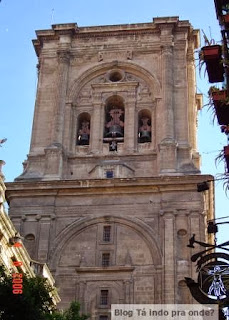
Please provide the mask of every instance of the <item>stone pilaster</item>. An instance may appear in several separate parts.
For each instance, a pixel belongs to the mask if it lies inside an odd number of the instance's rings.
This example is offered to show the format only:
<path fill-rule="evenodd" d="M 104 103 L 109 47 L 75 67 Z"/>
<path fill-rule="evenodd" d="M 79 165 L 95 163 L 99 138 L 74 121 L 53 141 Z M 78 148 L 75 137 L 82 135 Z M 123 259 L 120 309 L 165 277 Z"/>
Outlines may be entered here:
<path fill-rule="evenodd" d="M 169 139 L 167 139 L 160 143 L 159 147 L 160 155 L 160 160 L 159 158 L 160 164 L 159 162 L 160 168 L 160 172 L 164 174 L 169 173 L 167 174 L 171 173 L 176 172 L 177 162 L 177 144 L 176 142 Z"/>
<path fill-rule="evenodd" d="M 197 150 L 197 135 L 198 117 L 197 112 L 198 114 L 198 108 L 196 100 L 196 80 L 195 63 L 193 54 L 194 50 L 193 46 L 190 43 L 190 48 L 187 53 L 187 70 L 189 93 L 188 97 L 189 117 L 188 121 L 189 125 L 189 130 L 190 142 L 192 149 L 192 155 L 191 153 L 192 160 L 194 164 L 197 169 L 200 169 L 200 156 Z"/>
<path fill-rule="evenodd" d="M 168 304 L 172 304 L 175 303 L 175 256 L 174 249 L 175 251 L 174 234 L 174 217 L 173 212 L 169 213 L 166 212 L 163 217 L 164 223 L 164 303 Z"/>
<path fill-rule="evenodd" d="M 63 144 L 65 147 L 66 152 L 67 151 L 71 151 L 72 152 L 74 147 L 76 144 L 76 122 L 73 121 L 77 119 L 73 117 L 74 112 L 72 104 L 73 103 L 66 103 L 65 106 L 64 122 L 64 126 L 63 131 L 64 129 Z"/>
<path fill-rule="evenodd" d="M 195 87 L 196 83 L 195 76 L 195 69 L 194 52 L 194 48 L 190 47 L 187 51 L 187 71 L 188 89 L 189 87 L 188 94 L 188 118 L 189 128 L 188 133 L 189 131 L 190 142 L 194 152 L 197 150 L 197 108 L 195 98 L 196 89 Z"/>
<path fill-rule="evenodd" d="M 3 182 L 5 178 L 3 172 L 2 171 L 2 167 L 5 165 L 5 161 L 4 160 L 0 160 L 0 177 L 2 182 Z"/>
<path fill-rule="evenodd" d="M 62 175 L 63 163 L 63 149 L 61 144 L 60 143 L 56 143 L 51 145 L 44 149 L 45 153 L 45 178 L 46 180 L 53 179 L 57 179 L 57 180 L 61 179 Z"/>
<path fill-rule="evenodd" d="M 84 312 L 85 312 L 85 295 L 86 285 L 86 281 L 80 281 L 79 284 L 79 300 L 81 304 L 81 311 Z"/>
<path fill-rule="evenodd" d="M 94 106 L 92 121 L 91 128 L 91 133 L 90 137 L 91 141 L 91 147 L 92 153 L 97 153 L 97 154 L 102 152 L 103 137 L 104 123 L 104 107 L 101 103 L 101 99 L 95 99 L 93 104 Z M 99 95 L 101 94 L 95 94 L 95 97 Z"/>
<path fill-rule="evenodd" d="M 130 288 L 131 284 L 130 280 L 126 280 L 125 282 L 124 280 L 124 288 L 125 300 L 125 304 L 129 304 L 131 303 L 131 299 Z"/>
<path fill-rule="evenodd" d="M 39 238 L 38 257 L 38 261 L 41 262 L 47 262 L 49 249 L 50 228 L 51 221 L 50 216 L 45 216 L 47 217 L 41 217 L 41 218 L 39 222 Z"/>
<path fill-rule="evenodd" d="M 162 45 L 162 77 L 163 93 L 164 115 L 164 122 L 165 120 L 164 130 L 165 140 L 174 141 L 174 120 L 173 97 L 173 48 L 172 44 L 166 44 Z"/>
<path fill-rule="evenodd" d="M 56 91 L 55 95 L 54 108 L 55 112 L 54 117 L 52 137 L 52 143 L 45 148 L 45 157 L 46 161 L 45 170 L 45 179 L 59 179 L 62 177 L 63 161 L 63 141 L 64 123 L 65 103 L 67 87 L 68 79 L 68 73 L 70 57 L 70 52 L 66 49 L 61 49 L 57 51 L 58 69 L 56 79 Z"/>
<path fill-rule="evenodd" d="M 200 215 L 198 211 L 193 211 L 191 212 L 190 213 L 189 219 L 190 229 L 190 233 L 191 237 L 194 233 L 195 235 L 196 240 L 200 240 L 201 239 L 200 236 L 202 233 L 200 229 Z M 196 279 L 197 275 L 195 263 L 191 263 L 191 273 L 190 277 L 194 279 Z M 199 245 L 195 245 L 195 248 L 193 249 L 190 248 L 190 255 L 192 255 L 200 251 L 200 249 Z"/>
<path fill-rule="evenodd" d="M 160 155 L 160 172 L 163 173 L 176 172 L 177 145 L 174 136 L 174 111 L 173 94 L 174 90 L 173 75 L 173 45 L 174 47 L 173 38 L 173 24 L 171 25 L 160 25 L 161 35 L 161 54 L 162 76 L 162 102 L 157 110 L 158 114 L 158 120 L 160 117 L 161 133 L 162 133 L 161 137 L 162 139 L 159 145 Z"/>
<path fill-rule="evenodd" d="M 62 139 L 64 122 L 65 100 L 66 96 L 68 71 L 69 67 L 70 56 L 70 52 L 68 50 L 64 49 L 65 50 L 59 50 L 57 51 L 58 63 L 58 69 L 56 81 L 56 85 L 55 106 L 55 119 L 53 133 L 53 141 L 62 144 Z"/>
<path fill-rule="evenodd" d="M 124 149 L 128 152 L 133 152 L 133 150 L 136 150 L 137 133 L 136 124 L 136 115 L 135 108 L 136 100 L 136 96 L 135 87 L 133 91 L 132 89 L 128 94 L 128 100 L 125 106 L 125 125 L 124 144 Z"/>

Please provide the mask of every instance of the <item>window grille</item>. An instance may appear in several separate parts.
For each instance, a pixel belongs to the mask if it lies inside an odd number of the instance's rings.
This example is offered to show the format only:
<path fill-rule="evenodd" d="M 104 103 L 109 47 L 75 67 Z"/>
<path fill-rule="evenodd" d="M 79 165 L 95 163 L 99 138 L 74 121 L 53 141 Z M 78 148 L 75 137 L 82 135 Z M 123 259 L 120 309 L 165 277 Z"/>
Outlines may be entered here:
<path fill-rule="evenodd" d="M 104 226 L 103 231 L 103 241 L 106 242 L 110 242 L 111 238 L 111 226 Z"/>
<path fill-rule="evenodd" d="M 102 266 L 105 267 L 109 266 L 110 264 L 110 253 L 103 253 L 102 256 Z"/>
<path fill-rule="evenodd" d="M 100 297 L 100 305 L 108 305 L 108 290 L 101 290 Z"/>

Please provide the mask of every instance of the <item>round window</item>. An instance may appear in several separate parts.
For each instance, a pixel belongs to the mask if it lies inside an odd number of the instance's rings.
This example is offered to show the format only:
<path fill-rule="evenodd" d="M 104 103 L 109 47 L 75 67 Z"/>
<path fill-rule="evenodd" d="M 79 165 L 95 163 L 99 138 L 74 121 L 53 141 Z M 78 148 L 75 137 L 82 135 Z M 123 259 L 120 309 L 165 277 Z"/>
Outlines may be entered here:
<path fill-rule="evenodd" d="M 25 240 L 28 241 L 34 241 L 35 240 L 35 236 L 32 234 L 28 234 L 25 236 Z"/>
<path fill-rule="evenodd" d="M 123 80 L 124 76 L 124 72 L 121 70 L 113 70 L 109 72 L 108 77 L 109 81 L 114 82 L 118 82 L 122 80 Z"/>

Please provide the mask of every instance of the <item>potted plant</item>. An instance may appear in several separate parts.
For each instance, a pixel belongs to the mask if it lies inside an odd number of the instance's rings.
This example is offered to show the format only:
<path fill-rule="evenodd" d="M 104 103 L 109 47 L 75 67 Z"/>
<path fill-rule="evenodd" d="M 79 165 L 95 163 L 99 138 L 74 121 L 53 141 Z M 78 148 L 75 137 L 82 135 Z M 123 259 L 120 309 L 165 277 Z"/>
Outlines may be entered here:
<path fill-rule="evenodd" d="M 229 145 L 226 146 L 225 145 L 223 150 L 221 150 L 221 151 L 217 157 L 216 160 L 216 164 L 218 161 L 218 163 L 222 161 L 223 160 L 225 160 L 225 170 L 228 175 L 229 171 Z"/>
<path fill-rule="evenodd" d="M 228 174 L 229 172 L 229 145 L 225 146 L 224 147 L 224 153 L 225 165 L 225 169 Z"/>
<path fill-rule="evenodd" d="M 223 3 L 222 6 L 222 15 L 219 16 L 219 20 L 221 26 L 222 25 L 226 28 L 224 29 L 228 29 L 229 23 L 229 1 L 225 1 L 224 5 Z"/>
<path fill-rule="evenodd" d="M 208 74 L 209 80 L 210 83 L 219 82 L 223 82 L 224 78 L 224 70 L 222 56 L 222 46 L 218 45 L 210 45 L 210 42 L 209 45 L 201 48 L 199 56 L 200 60 L 206 64 L 206 69 Z"/>
<path fill-rule="evenodd" d="M 227 96 L 227 91 L 223 89 L 221 90 L 217 88 L 213 87 L 210 88 L 214 88 L 211 92 L 211 96 L 214 102 L 218 101 L 221 102 L 225 101 Z"/>
<path fill-rule="evenodd" d="M 223 21 L 225 26 L 228 26 L 229 22 L 229 13 L 228 13 L 224 15 L 223 16 Z"/>
<path fill-rule="evenodd" d="M 210 46 L 205 46 L 201 48 L 201 52 L 203 56 L 203 59 L 205 62 L 209 60 L 216 59 L 220 59 L 222 54 L 222 47 L 219 45 L 208 45 Z"/>
<path fill-rule="evenodd" d="M 229 123 L 229 100 L 227 96 L 227 91 L 223 89 L 221 90 L 215 87 L 216 86 L 211 86 L 209 90 L 210 102 L 210 106 L 214 108 L 215 113 L 217 117 L 218 123 L 221 125 L 228 125 Z"/>
<path fill-rule="evenodd" d="M 227 0 L 215 0 L 215 5 L 217 17 L 218 19 L 221 15 L 222 17 L 223 11 L 226 11 L 227 12 L 229 8 L 229 1 Z"/>

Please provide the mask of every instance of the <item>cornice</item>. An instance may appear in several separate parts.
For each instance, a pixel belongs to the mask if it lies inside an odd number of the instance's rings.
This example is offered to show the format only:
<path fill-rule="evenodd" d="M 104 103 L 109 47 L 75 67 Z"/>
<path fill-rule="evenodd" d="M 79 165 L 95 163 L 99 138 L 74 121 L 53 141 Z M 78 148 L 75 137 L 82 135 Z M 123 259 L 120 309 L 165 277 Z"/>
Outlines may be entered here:
<path fill-rule="evenodd" d="M 151 29 L 145 29 L 127 30 L 128 29 L 120 30 L 109 31 L 103 30 L 105 31 L 99 31 L 89 32 L 85 33 L 81 32 L 75 35 L 74 36 L 75 39 L 80 38 L 78 39 L 85 38 L 89 38 L 87 37 L 94 38 L 92 37 L 101 38 L 106 37 L 110 37 L 127 36 L 125 37 L 136 35 L 144 35 L 149 34 L 158 33 L 158 30 L 154 28 L 149 28 Z"/>
<path fill-rule="evenodd" d="M 82 196 L 108 194 L 128 194 L 147 193 L 170 192 L 197 192 L 197 183 L 208 180 L 212 180 L 214 178 L 209 175 L 196 175 L 184 176 L 167 176 L 147 178 L 142 178 L 98 179 L 76 180 L 35 181 L 19 182 L 6 183 L 7 189 L 6 196 L 7 202 L 16 197 L 21 198 L 31 196 L 41 197 L 44 196 Z"/>
<path fill-rule="evenodd" d="M 112 267 L 113 266 L 109 267 L 78 267 L 75 269 L 77 273 L 109 273 L 126 272 L 130 272 L 134 271 L 135 268 L 131 266 L 116 266 Z"/>
<path fill-rule="evenodd" d="M 125 24 L 104 26 L 82 27 L 78 27 L 76 23 L 62 24 L 58 24 L 52 25 L 52 29 L 46 30 L 37 30 L 36 33 L 37 39 L 33 40 L 33 44 L 36 52 L 39 57 L 44 41 L 58 40 L 62 36 L 69 36 L 73 39 L 91 38 L 116 37 L 122 36 L 129 37 L 127 36 L 145 35 L 149 34 L 158 33 L 162 27 L 172 29 L 176 26 L 175 30 L 178 30 L 180 28 L 184 28 L 191 29 L 192 27 L 188 21 L 179 21 L 178 17 L 164 17 L 160 18 L 154 18 L 152 22 L 148 23 L 130 24 Z"/>

